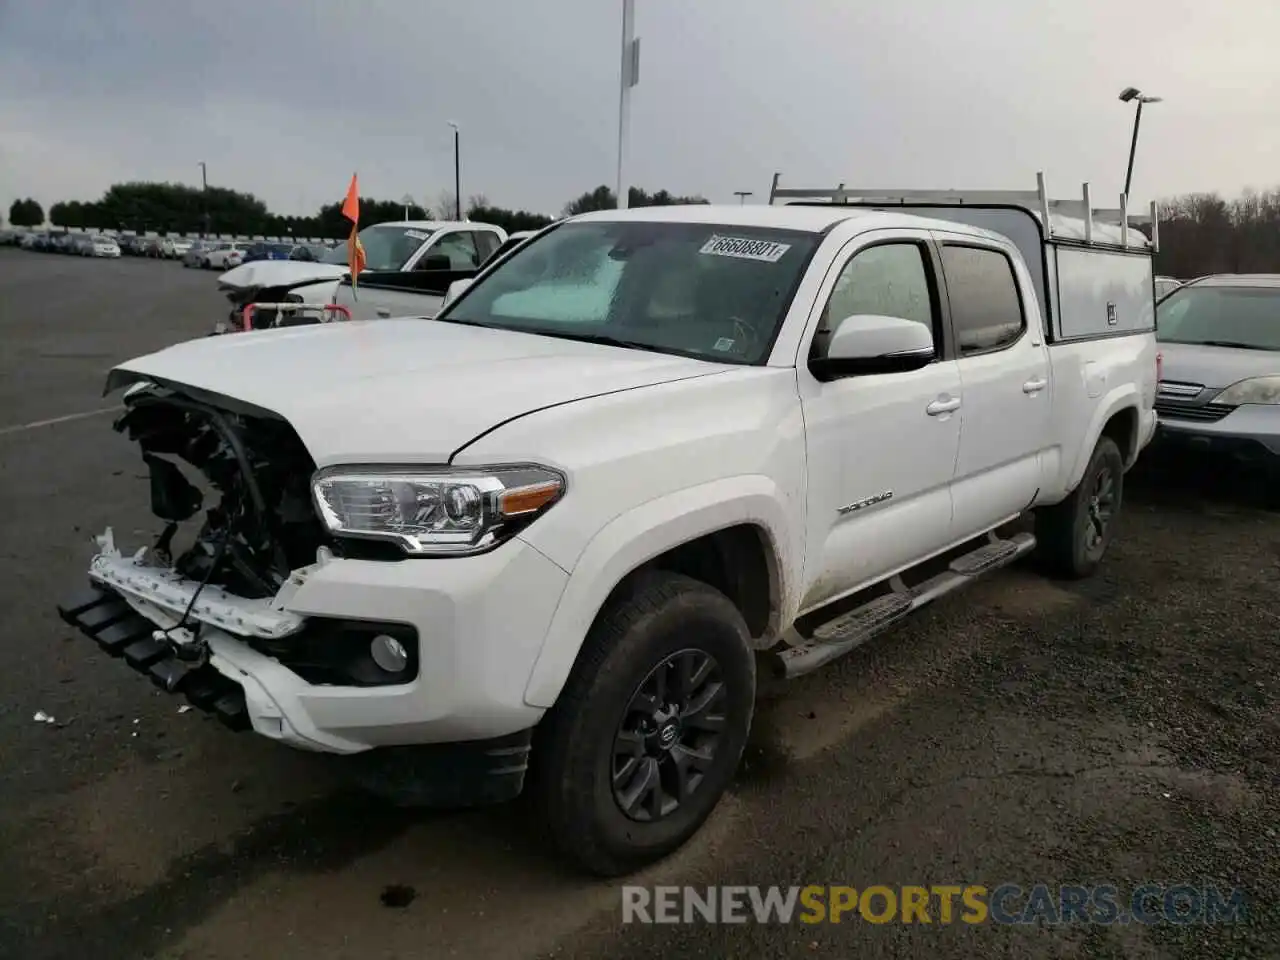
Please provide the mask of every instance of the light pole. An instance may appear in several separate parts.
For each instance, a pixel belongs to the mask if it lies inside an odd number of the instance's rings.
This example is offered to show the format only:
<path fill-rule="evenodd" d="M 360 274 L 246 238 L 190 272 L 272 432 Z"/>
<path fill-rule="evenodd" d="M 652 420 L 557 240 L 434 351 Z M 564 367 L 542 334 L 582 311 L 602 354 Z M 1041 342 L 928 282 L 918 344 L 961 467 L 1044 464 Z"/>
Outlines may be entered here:
<path fill-rule="evenodd" d="M 738 197 L 741 205 L 743 205 L 746 197 L 753 195 L 753 191 L 744 191 L 740 190 L 738 191 L 734 191 L 734 195 Z"/>
<path fill-rule="evenodd" d="M 407 194 L 402 197 L 402 204 L 404 208 L 404 220 L 409 221 L 409 207 L 414 203 L 413 196 Z"/>
<path fill-rule="evenodd" d="M 620 75 L 619 121 L 617 167 L 616 204 L 618 209 L 626 209 L 629 203 L 629 186 L 627 182 L 625 166 L 628 135 L 630 92 L 639 82 L 639 40 L 634 37 L 634 0 L 623 0 L 623 12 Z"/>
<path fill-rule="evenodd" d="M 198 164 L 202 172 L 202 226 L 201 239 L 203 239 L 208 232 L 209 224 L 209 220 L 207 196 L 207 164 L 202 160 Z"/>
<path fill-rule="evenodd" d="M 455 177 L 455 220 L 462 221 L 460 177 L 460 133 L 458 124 L 452 121 L 447 121 L 448 125 L 454 130 L 454 155 Z"/>
<path fill-rule="evenodd" d="M 1143 107 L 1147 103 L 1154 103 L 1161 102 L 1161 97 L 1143 95 L 1137 88 L 1127 87 L 1120 93 L 1119 98 L 1123 102 L 1137 101 L 1137 106 L 1134 118 L 1132 137 L 1124 186 L 1124 196 L 1129 196 L 1140 123 Z"/>

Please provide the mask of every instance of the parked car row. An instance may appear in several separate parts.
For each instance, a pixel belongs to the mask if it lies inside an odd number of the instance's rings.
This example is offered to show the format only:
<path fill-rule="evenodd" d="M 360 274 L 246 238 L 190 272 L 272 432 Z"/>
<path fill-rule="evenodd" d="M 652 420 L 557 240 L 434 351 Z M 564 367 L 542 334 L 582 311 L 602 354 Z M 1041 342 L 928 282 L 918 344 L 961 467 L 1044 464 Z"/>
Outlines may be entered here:
<path fill-rule="evenodd" d="M 0 246 L 8 245 L 41 252 L 73 253 L 88 256 L 130 256 L 180 260 L 186 267 L 224 270 L 253 260 L 286 260 L 317 262 L 329 251 L 323 243 L 282 241 L 230 241 L 181 237 L 154 237 L 126 234 L 85 233 L 62 230 L 25 231 L 16 229 L 0 230 Z"/>
<path fill-rule="evenodd" d="M 108 257 L 120 257 L 122 252 L 120 246 L 114 238 L 103 234 L 89 233 L 69 233 L 34 232 L 26 234 L 21 237 L 18 244 L 21 248 L 45 252 L 55 252 L 85 256 Z"/>

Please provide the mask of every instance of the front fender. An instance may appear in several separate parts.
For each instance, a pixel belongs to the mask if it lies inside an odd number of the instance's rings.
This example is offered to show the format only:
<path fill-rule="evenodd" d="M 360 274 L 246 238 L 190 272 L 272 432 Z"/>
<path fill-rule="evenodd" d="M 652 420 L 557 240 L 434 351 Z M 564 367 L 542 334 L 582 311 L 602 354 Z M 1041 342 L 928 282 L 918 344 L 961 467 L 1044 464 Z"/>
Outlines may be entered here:
<path fill-rule="evenodd" d="M 588 630 L 614 587 L 629 573 L 673 547 L 718 530 L 747 522 L 762 528 L 773 551 L 782 611 L 791 611 L 802 557 L 796 557 L 783 492 L 769 477 L 754 475 L 721 479 L 656 498 L 616 517 L 596 534 L 581 555 L 564 590 L 526 688 L 525 701 L 529 706 L 551 708 L 569 675 Z"/>

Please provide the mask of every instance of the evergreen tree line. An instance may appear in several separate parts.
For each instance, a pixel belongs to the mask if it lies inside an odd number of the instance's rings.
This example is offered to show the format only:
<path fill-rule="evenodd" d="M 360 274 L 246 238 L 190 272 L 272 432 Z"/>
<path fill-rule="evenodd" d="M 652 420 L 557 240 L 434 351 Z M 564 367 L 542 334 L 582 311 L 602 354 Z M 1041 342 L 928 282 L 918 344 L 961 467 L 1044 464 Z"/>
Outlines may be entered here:
<path fill-rule="evenodd" d="M 349 233 L 350 223 L 342 216 L 340 200 L 323 206 L 313 216 L 287 216 L 272 213 L 263 201 L 252 194 L 212 185 L 206 189 L 173 183 L 137 182 L 112 185 L 98 201 L 58 201 L 48 209 L 48 221 L 56 227 L 138 232 L 316 237 L 337 239 Z M 428 205 L 360 197 L 360 217 L 362 225 L 404 219 L 455 219 L 457 206 L 453 193 L 443 191 L 435 203 Z M 555 219 L 542 213 L 498 207 L 482 195 L 472 195 L 463 207 L 467 219 L 495 224 L 509 231 L 538 229 Z M 566 203 L 562 216 L 615 207 L 615 193 L 602 185 Z M 15 200 L 9 208 L 9 224 L 20 227 L 36 227 L 45 223 L 45 211 L 37 201 L 29 198 Z M 653 193 L 632 186 L 629 192 L 630 206 L 662 205 L 709 202 L 700 197 L 677 196 L 664 189 Z"/>
<path fill-rule="evenodd" d="M 57 227 L 167 233 L 193 233 L 340 238 L 350 230 L 341 214 L 339 201 L 324 205 L 314 216 L 284 216 L 271 213 L 263 201 L 251 194 L 215 186 L 206 189 L 171 183 L 130 183 L 113 185 L 98 202 L 60 201 L 48 209 L 48 220 Z M 1160 203 L 1160 249 L 1156 256 L 1156 273 L 1185 279 L 1217 272 L 1280 272 L 1280 187 L 1263 191 L 1249 190 L 1231 200 L 1216 193 L 1190 193 Z M 401 219 L 454 219 L 457 200 L 446 191 L 428 206 L 362 197 L 361 220 L 364 224 Z M 463 207 L 467 218 L 496 224 L 509 231 L 538 229 L 554 219 L 542 213 L 498 207 L 481 195 L 473 195 Z M 615 193 L 604 184 L 569 201 L 560 212 L 564 216 L 615 207 Z M 45 223 L 45 210 L 32 198 L 14 199 L 7 212 L 11 226 L 36 227 Z M 631 206 L 707 203 L 703 197 L 674 195 L 664 189 L 651 193 L 633 186 L 628 197 Z"/>

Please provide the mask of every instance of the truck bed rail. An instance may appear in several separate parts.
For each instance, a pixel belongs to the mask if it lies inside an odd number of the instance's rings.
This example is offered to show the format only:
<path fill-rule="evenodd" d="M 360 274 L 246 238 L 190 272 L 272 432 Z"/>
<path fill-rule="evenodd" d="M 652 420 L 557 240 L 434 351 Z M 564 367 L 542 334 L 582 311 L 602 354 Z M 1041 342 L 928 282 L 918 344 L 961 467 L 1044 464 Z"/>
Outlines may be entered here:
<path fill-rule="evenodd" d="M 1093 244 L 1149 247 L 1153 251 L 1158 250 L 1158 204 L 1152 201 L 1148 217 L 1133 217 L 1128 210 L 1128 197 L 1122 194 L 1119 208 L 1093 208 L 1089 183 L 1083 183 L 1081 199 L 1049 199 L 1043 172 L 1038 172 L 1036 190 L 954 190 L 878 189 L 847 187 L 843 182 L 834 188 L 784 188 L 780 186 L 781 173 L 774 173 L 769 200 L 771 205 L 780 200 L 794 204 L 825 203 L 875 207 L 932 205 L 1015 207 L 1026 211 L 1041 223 L 1046 240 L 1060 239 Z M 1150 224 L 1150 240 L 1135 229 L 1145 221 Z"/>

